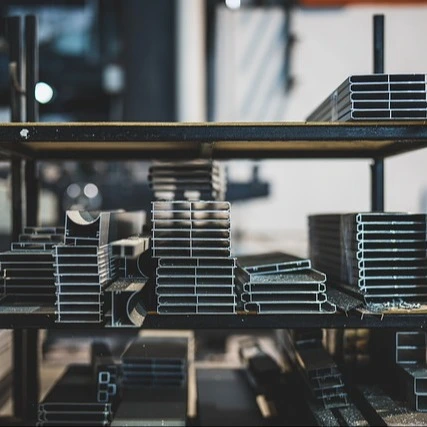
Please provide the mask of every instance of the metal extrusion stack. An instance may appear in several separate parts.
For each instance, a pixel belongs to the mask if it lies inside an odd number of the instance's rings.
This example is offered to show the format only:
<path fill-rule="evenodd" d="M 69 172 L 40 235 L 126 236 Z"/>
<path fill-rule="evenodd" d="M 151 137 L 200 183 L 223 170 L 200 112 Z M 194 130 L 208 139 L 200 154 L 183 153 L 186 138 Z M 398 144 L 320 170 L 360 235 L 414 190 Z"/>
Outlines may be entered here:
<path fill-rule="evenodd" d="M 157 201 L 152 204 L 152 239 L 153 257 L 158 258 L 158 267 L 156 273 L 156 292 L 158 299 L 158 312 L 162 314 L 212 314 L 235 313 L 236 305 L 234 278 L 235 258 L 231 258 L 230 219 L 230 206 L 229 202 L 209 201 Z"/>
<path fill-rule="evenodd" d="M 112 255 L 111 242 L 141 233 L 144 221 L 144 212 L 128 212 L 121 211 L 101 212 L 67 211 L 65 245 L 55 246 L 55 282 L 57 289 L 57 322 L 64 323 L 99 323 L 103 321 L 104 311 L 104 289 L 117 275 L 117 261 Z"/>
<path fill-rule="evenodd" d="M 310 260 L 300 258 L 283 253 L 279 252 L 259 255 L 239 257 L 236 277 L 237 289 L 245 311 L 250 312 L 254 311 L 261 314 L 278 313 L 312 313 L 335 312 L 337 307 L 327 301 L 326 288 L 326 276 L 322 273 L 312 269 Z"/>
<path fill-rule="evenodd" d="M 55 286 L 53 261 L 52 254 L 53 246 L 63 242 L 64 240 L 64 229 L 61 227 L 26 227 L 23 234 L 19 235 L 19 241 L 12 243 L 11 250 L 0 254 L 0 270 L 3 277 L 3 287 L 2 294 L 8 297 L 15 298 L 20 301 L 33 302 L 33 301 L 53 303 L 55 300 Z"/>
<path fill-rule="evenodd" d="M 427 80 L 425 74 L 375 74 L 373 75 L 353 75 L 346 79 L 306 120 L 311 121 L 339 121 L 362 120 L 414 120 L 427 118 Z"/>
<path fill-rule="evenodd" d="M 421 331 L 404 331 L 396 333 L 396 363 L 399 367 L 402 386 L 407 401 L 414 410 L 421 412 L 427 412 L 427 362 L 426 358 L 427 346 L 427 342 L 426 333 Z"/>
<path fill-rule="evenodd" d="M 196 200 L 224 200 L 226 189 L 226 181 L 223 169 L 218 162 L 210 160 L 192 160 L 194 161 L 154 162 L 150 168 L 149 173 L 149 183 L 156 199 L 161 200 L 182 200 L 187 199 Z"/>
<path fill-rule="evenodd" d="M 324 408 L 328 409 L 337 408 L 348 406 L 349 402 L 342 375 L 337 365 L 329 354 L 322 345 L 321 337 L 312 336 L 310 330 L 307 336 L 301 334 L 295 341 L 295 361 L 309 391 L 316 401 L 322 404 Z"/>
<path fill-rule="evenodd" d="M 91 367 L 83 365 L 71 365 L 59 381 L 54 386 L 38 407 L 38 426 L 56 426 L 60 425 L 81 426 L 106 426 L 110 425 L 113 415 L 111 403 L 98 403 L 96 400 L 95 391 L 93 387 Z"/>
<path fill-rule="evenodd" d="M 423 214 L 391 213 L 358 213 L 339 215 L 315 215 L 309 217 L 310 239 L 310 255 L 315 267 L 327 273 L 329 278 L 337 284 L 364 298 L 366 303 L 421 303 L 427 301 L 427 241 L 426 237 L 427 223 L 427 216 Z"/>

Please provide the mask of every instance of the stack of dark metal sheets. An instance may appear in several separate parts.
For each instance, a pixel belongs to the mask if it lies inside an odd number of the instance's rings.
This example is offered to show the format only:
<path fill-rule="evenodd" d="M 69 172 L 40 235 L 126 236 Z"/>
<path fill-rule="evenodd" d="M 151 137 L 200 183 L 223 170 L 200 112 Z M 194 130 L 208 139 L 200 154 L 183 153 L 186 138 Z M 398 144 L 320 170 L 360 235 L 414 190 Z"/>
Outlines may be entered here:
<path fill-rule="evenodd" d="M 3 288 L 2 293 L 7 296 L 18 299 L 23 302 L 40 301 L 48 302 L 53 304 L 55 300 L 54 261 L 52 253 L 53 246 L 64 241 L 64 229 L 60 227 L 27 227 L 19 237 L 19 241 L 12 243 L 11 250 L 0 254 L 0 270 L 3 277 Z"/>
<path fill-rule="evenodd" d="M 66 216 L 65 245 L 59 245 L 55 247 L 55 282 L 57 289 L 57 322 L 64 323 L 99 323 L 103 321 L 103 314 L 104 288 L 118 275 L 117 260 L 112 255 L 111 243 L 121 239 L 141 234 L 146 214 L 142 211 L 134 212 L 115 211 L 105 212 L 67 211 Z"/>
<path fill-rule="evenodd" d="M 155 198 L 159 200 L 224 200 L 226 189 L 226 181 L 225 176 L 221 167 L 217 162 L 210 160 L 194 160 L 192 161 L 160 162 L 154 162 L 150 168 L 149 175 L 149 179 L 150 187 L 154 193 Z"/>
<path fill-rule="evenodd" d="M 427 118 L 427 80 L 425 74 L 375 74 L 373 75 L 353 75 L 346 79 L 306 120 L 311 121 L 338 121 L 361 120 L 414 120 Z"/>
<path fill-rule="evenodd" d="M 166 339 L 151 337 L 153 338 L 140 338 L 131 343 L 122 356 L 122 364 L 123 376 L 122 385 L 124 389 L 148 387 L 185 387 L 187 383 L 187 361 L 188 349 L 187 340 L 176 338 L 170 338 Z"/>
<path fill-rule="evenodd" d="M 300 370 L 312 394 L 317 401 L 322 403 L 325 408 L 336 408 L 348 405 L 348 396 L 344 386 L 342 375 L 334 361 L 324 348 L 319 343 L 319 346 L 312 348 L 297 347 L 296 352 L 296 359 Z"/>
<path fill-rule="evenodd" d="M 326 288 L 326 276 L 322 273 L 312 269 L 310 260 L 300 258 L 280 252 L 267 254 L 239 257 L 236 278 L 237 290 L 244 307 L 245 311 L 263 314 L 274 313 L 312 313 L 335 312 L 337 307 L 327 301 Z"/>
<path fill-rule="evenodd" d="M 191 201 L 161 202 L 153 202 L 152 217 L 152 240 L 153 256 L 159 258 L 156 276 L 156 291 L 158 298 L 158 312 L 164 314 L 208 314 L 235 313 L 236 306 L 234 284 L 234 277 L 235 259 L 231 257 L 230 220 L 230 206 L 229 202 L 207 201 L 189 202 Z"/>
<path fill-rule="evenodd" d="M 402 382 L 404 393 L 407 401 L 414 410 L 421 412 L 427 412 L 427 366 L 426 362 L 427 350 L 427 337 L 425 332 L 421 331 L 404 331 L 396 333 L 396 362 L 400 369 L 400 375 Z"/>
<path fill-rule="evenodd" d="M 77 426 L 106 426 L 110 424 L 113 417 L 111 403 L 97 403 L 92 379 L 92 371 L 90 366 L 72 365 L 50 391 L 38 408 L 38 425 L 43 426 L 56 426 L 60 425 Z"/>
<path fill-rule="evenodd" d="M 315 215 L 309 217 L 310 239 L 310 253 L 314 266 L 326 272 L 331 280 L 351 290 L 362 295 L 367 303 L 402 302 L 427 302 L 427 241 L 426 237 L 427 223 L 427 216 L 423 214 L 391 213 L 358 213 L 339 215 Z"/>

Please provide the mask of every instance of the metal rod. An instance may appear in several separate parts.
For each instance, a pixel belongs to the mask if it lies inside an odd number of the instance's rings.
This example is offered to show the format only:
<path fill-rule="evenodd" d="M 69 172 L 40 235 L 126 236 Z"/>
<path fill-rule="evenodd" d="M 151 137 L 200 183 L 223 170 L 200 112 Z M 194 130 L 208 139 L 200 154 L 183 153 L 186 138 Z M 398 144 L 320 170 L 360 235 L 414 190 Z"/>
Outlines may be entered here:
<path fill-rule="evenodd" d="M 371 165 L 371 211 L 384 211 L 384 159 L 374 159 L 374 161 Z"/>
<path fill-rule="evenodd" d="M 8 46 L 9 46 L 9 68 L 10 76 L 11 98 L 11 122 L 22 122 L 22 95 L 20 91 L 22 83 L 22 64 L 23 60 L 22 43 L 22 19 L 18 16 L 14 16 L 12 17 L 8 17 L 6 21 Z"/>
<path fill-rule="evenodd" d="M 31 122 L 38 122 L 38 104 L 35 98 L 35 87 L 39 77 L 39 55 L 37 39 L 38 32 L 37 29 L 37 21 L 36 16 L 32 15 L 25 16 L 25 57 L 26 61 L 25 65 L 26 77 L 26 121 Z"/>
<path fill-rule="evenodd" d="M 371 210 L 376 211 L 384 211 L 384 160 L 376 158 L 371 166 Z M 384 15 L 374 15 L 373 24 L 373 49 L 374 69 L 374 73 L 384 73 Z"/>

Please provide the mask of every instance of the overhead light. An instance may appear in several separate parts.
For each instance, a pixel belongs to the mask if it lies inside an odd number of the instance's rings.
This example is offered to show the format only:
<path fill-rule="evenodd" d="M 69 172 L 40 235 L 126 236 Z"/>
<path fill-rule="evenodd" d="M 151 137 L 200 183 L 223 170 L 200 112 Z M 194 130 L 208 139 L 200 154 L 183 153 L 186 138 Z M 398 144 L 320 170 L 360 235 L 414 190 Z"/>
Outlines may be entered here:
<path fill-rule="evenodd" d="M 52 100 L 53 96 L 53 90 L 51 86 L 44 82 L 39 82 L 36 84 L 35 91 L 35 97 L 38 102 L 42 104 L 46 104 Z"/>
<path fill-rule="evenodd" d="M 241 6 L 241 0 L 225 0 L 225 3 L 228 8 L 235 10 L 240 8 Z"/>
<path fill-rule="evenodd" d="M 89 183 L 85 185 L 84 190 L 84 194 L 89 198 L 94 198 L 98 195 L 99 191 L 97 186 L 96 185 L 92 183 Z"/>

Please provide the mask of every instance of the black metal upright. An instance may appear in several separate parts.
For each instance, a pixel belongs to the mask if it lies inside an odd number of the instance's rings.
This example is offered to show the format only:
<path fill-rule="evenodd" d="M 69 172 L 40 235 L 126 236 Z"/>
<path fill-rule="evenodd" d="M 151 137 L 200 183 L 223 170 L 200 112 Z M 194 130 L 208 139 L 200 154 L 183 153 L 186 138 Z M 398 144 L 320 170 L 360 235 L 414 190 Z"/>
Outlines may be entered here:
<path fill-rule="evenodd" d="M 373 163 L 371 166 L 371 211 L 384 211 L 384 158 L 375 158 Z M 374 15 L 373 22 L 373 53 L 374 73 L 384 73 L 384 15 Z"/>
<path fill-rule="evenodd" d="M 33 423 L 37 418 L 37 411 L 39 396 L 39 359 L 38 355 L 39 339 L 39 334 L 37 329 L 28 329 L 22 331 L 22 349 L 23 355 L 21 359 L 23 368 L 26 372 L 26 400 L 23 407 L 24 413 L 23 418 Z M 38 42 L 37 19 L 35 15 L 27 15 L 25 19 L 25 87 L 26 91 L 25 102 L 26 122 L 37 122 L 39 118 L 38 115 L 38 104 L 35 97 L 35 88 L 39 78 L 39 59 Z M 27 159 L 25 163 L 25 222 L 27 226 L 38 226 L 39 191 L 39 184 L 37 172 L 37 161 Z"/>
<path fill-rule="evenodd" d="M 38 370 L 38 330 L 14 329 L 13 336 L 13 403 L 14 415 L 26 423 L 35 421 L 37 413 L 39 383 Z M 23 29 L 21 17 L 8 17 L 7 22 L 7 36 L 9 47 L 9 51 L 11 98 L 11 122 L 21 122 L 25 120 L 23 106 L 24 85 L 23 70 L 26 69 L 26 82 L 35 86 L 36 74 L 31 75 L 38 66 L 37 51 L 30 41 L 29 47 L 33 52 L 26 52 L 27 56 L 29 70 L 24 67 L 24 56 Z M 11 164 L 12 208 L 12 240 L 17 240 L 23 226 L 23 191 L 22 182 L 23 164 L 21 158 L 12 158 Z M 26 98 L 25 106 L 26 118 L 36 118 L 36 106 L 29 107 L 29 102 Z M 36 24 L 32 19 L 27 19 L 25 24 L 29 23 L 29 27 L 26 31 L 26 42 L 31 38 L 29 33 L 35 34 Z"/>
<path fill-rule="evenodd" d="M 35 89 L 39 76 L 39 61 L 37 37 L 37 19 L 33 14 L 25 17 L 25 47 L 26 69 L 26 122 L 38 122 L 38 104 L 35 98 Z M 25 177 L 26 199 L 26 225 L 31 226 L 36 226 L 38 222 L 39 183 L 37 171 L 37 165 L 35 161 L 30 159 L 25 161 Z"/>

